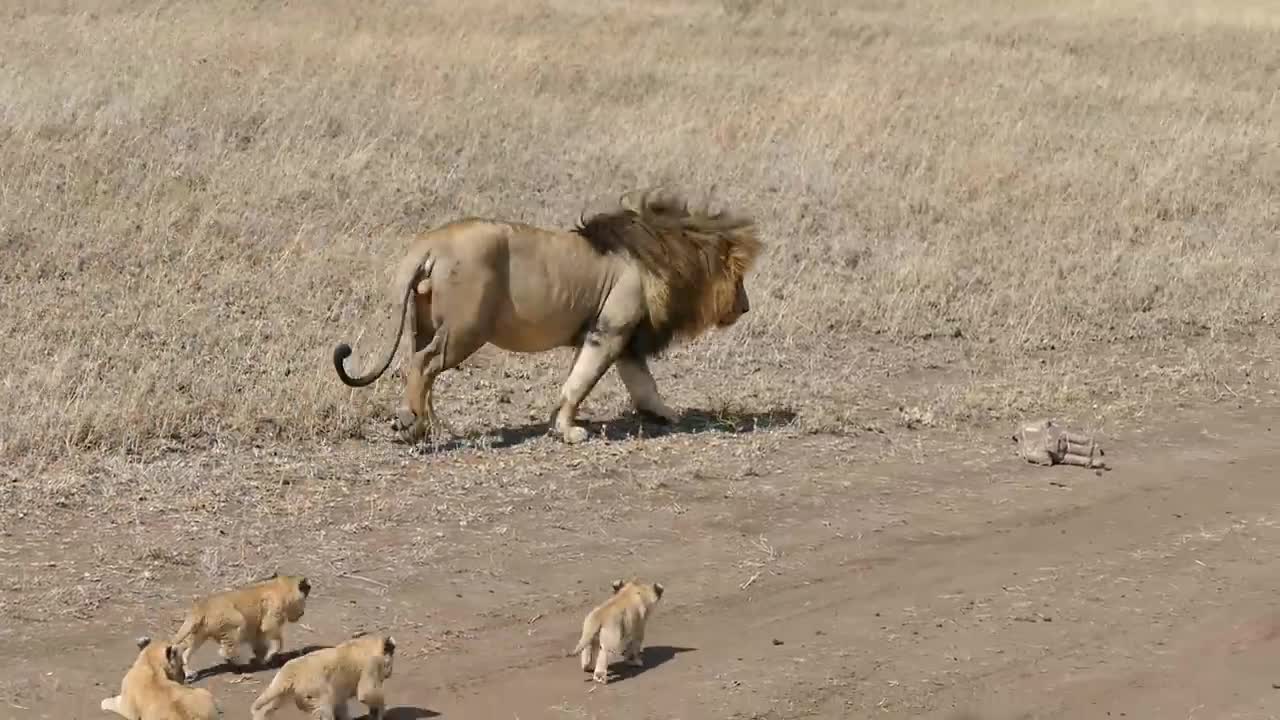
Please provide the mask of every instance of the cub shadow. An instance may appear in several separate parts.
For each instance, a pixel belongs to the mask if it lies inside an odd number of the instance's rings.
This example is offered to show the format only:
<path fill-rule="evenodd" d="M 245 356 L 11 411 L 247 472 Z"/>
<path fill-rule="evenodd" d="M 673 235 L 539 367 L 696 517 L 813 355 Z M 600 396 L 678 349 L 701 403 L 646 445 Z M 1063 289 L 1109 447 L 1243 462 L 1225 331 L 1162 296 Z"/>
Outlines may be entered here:
<path fill-rule="evenodd" d="M 673 659 L 678 654 L 695 651 L 695 648 L 679 647 L 657 645 L 643 648 L 642 655 L 643 667 L 636 667 L 621 661 L 612 662 L 609 667 L 610 674 L 616 676 L 616 680 L 610 678 L 610 683 L 625 680 L 654 669 Z"/>
<path fill-rule="evenodd" d="M 636 438 L 656 438 L 672 435 L 696 435 L 706 433 L 719 433 L 737 435 L 770 430 L 792 424 L 799 415 L 790 409 L 779 409 L 756 413 L 720 412 L 696 409 L 683 411 L 677 423 L 670 424 L 647 413 L 635 411 L 604 421 L 578 421 L 589 433 L 588 441 L 597 440 L 617 441 Z M 551 433 L 551 420 L 451 438 L 438 444 L 426 441 L 418 445 L 419 451 L 429 454 L 460 449 L 479 445 L 485 436 L 491 438 L 487 445 L 490 449 L 507 449 Z"/>
<path fill-rule="evenodd" d="M 211 677 L 227 673 L 239 675 L 251 674 L 267 670 L 277 670 L 290 660 L 320 650 L 330 647 L 325 645 L 310 645 L 292 650 L 280 652 L 269 662 L 264 664 L 255 663 L 251 658 L 244 665 L 239 666 L 226 662 L 203 668 L 196 673 L 194 678 L 188 682 L 193 683 Z"/>
<path fill-rule="evenodd" d="M 425 718 L 432 718 L 440 716 L 442 714 L 437 712 L 423 708 L 412 706 L 401 706 L 386 709 L 382 716 L 383 720 L 419 720 Z M 368 719 L 368 714 L 363 717 Z"/>

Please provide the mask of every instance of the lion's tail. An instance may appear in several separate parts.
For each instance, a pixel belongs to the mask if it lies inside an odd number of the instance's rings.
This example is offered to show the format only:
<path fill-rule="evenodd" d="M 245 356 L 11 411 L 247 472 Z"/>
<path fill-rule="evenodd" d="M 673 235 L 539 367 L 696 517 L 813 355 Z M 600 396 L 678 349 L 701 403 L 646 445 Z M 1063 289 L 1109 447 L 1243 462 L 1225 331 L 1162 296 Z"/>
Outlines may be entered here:
<path fill-rule="evenodd" d="M 581 636 L 577 646 L 567 655 L 570 656 L 581 653 L 594 639 L 601 629 L 601 623 L 597 613 L 594 612 L 589 614 L 584 622 Z"/>
<path fill-rule="evenodd" d="M 399 286 L 401 302 L 400 315 L 396 328 L 396 333 L 381 367 L 367 374 L 353 378 L 346 370 L 345 362 L 352 352 L 350 345 L 340 342 L 333 351 L 333 363 L 340 380 L 346 385 L 352 387 L 364 387 L 382 376 L 392 363 L 403 332 L 411 294 L 418 283 L 429 279 L 435 259 L 429 256 L 424 261 L 415 264 L 412 271 L 404 274 L 399 280 Z"/>

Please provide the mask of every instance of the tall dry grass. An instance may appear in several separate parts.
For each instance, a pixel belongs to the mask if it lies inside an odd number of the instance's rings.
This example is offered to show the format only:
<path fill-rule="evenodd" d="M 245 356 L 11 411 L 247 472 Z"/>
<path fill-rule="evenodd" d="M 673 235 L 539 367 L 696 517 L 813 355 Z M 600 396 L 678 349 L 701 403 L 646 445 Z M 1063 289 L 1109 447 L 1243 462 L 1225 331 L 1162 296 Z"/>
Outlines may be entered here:
<path fill-rule="evenodd" d="M 0 456 L 9 461 L 86 449 L 135 450 L 280 439 L 325 440 L 357 436 L 382 416 L 396 383 L 353 393 L 336 382 L 328 359 L 334 342 L 355 337 L 359 363 L 391 324 L 382 284 L 406 234 L 456 216 L 477 213 L 567 227 L 591 198 L 664 181 L 754 212 L 772 246 L 751 286 L 754 312 L 743 326 L 676 355 L 661 373 L 689 375 L 687 388 L 752 369 L 761 387 L 779 396 L 872 335 L 883 345 L 931 335 L 960 336 L 967 352 L 1016 359 L 1027 349 L 1095 342 L 1100 352 L 1159 339 L 1172 347 L 1198 336 L 1274 334 L 1280 272 L 1280 7 L 1263 2 L 933 0 L 654 2 L 539 0 L 518 3 L 154 2 L 115 0 L 91 4 L 19 0 L 0 8 L 0 336 L 5 337 Z M 482 355 L 476 370 L 441 396 L 461 413 L 480 391 L 548 404 L 565 370 L 566 356 L 508 359 Z"/>

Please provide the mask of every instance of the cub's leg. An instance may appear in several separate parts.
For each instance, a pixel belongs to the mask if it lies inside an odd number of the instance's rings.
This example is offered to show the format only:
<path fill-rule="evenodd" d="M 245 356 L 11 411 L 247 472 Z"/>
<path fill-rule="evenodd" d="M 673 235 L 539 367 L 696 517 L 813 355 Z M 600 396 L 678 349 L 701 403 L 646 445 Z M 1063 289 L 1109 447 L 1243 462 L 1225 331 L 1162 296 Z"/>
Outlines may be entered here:
<path fill-rule="evenodd" d="M 372 668 L 367 666 L 357 685 L 356 699 L 368 708 L 368 720 L 378 720 L 382 718 L 385 706 L 381 676 L 381 666 L 375 663 Z"/>
<path fill-rule="evenodd" d="M 253 662 L 256 666 L 261 667 L 265 666 L 275 654 L 271 650 L 270 641 L 264 637 L 258 636 L 251 641 L 251 646 L 253 653 Z"/>
<path fill-rule="evenodd" d="M 678 422 L 678 415 L 662 399 L 657 388 L 656 382 L 651 373 L 644 358 L 625 351 L 616 361 L 615 366 L 637 410 L 669 424 Z"/>
<path fill-rule="evenodd" d="M 219 638 L 219 653 L 225 662 L 237 668 L 241 668 L 245 665 L 242 662 L 240 654 L 240 647 L 242 643 L 240 626 L 226 630 Z"/>
<path fill-rule="evenodd" d="M 203 633 L 196 631 L 188 638 L 186 646 L 182 654 L 185 680 L 189 683 L 195 680 L 198 674 L 191 664 L 191 659 L 195 652 L 203 645 L 207 638 Z"/>
<path fill-rule="evenodd" d="M 264 720 L 292 697 L 297 708 L 304 711 L 308 709 L 303 703 L 301 698 L 295 695 L 288 688 L 288 681 L 281 671 L 276 674 L 269 685 L 253 702 L 251 708 L 252 720 Z"/>
<path fill-rule="evenodd" d="M 609 656 L 625 656 L 626 650 L 622 642 L 620 630 L 616 625 L 606 625 L 601 628 L 599 635 L 599 647 L 593 677 L 594 682 L 607 683 Z"/>
<path fill-rule="evenodd" d="M 591 671 L 594 663 L 597 650 L 597 640 L 594 639 L 584 647 L 580 654 L 580 662 L 582 670 L 587 672 Z"/>
<path fill-rule="evenodd" d="M 308 714 L 314 720 L 339 720 L 339 710 L 328 692 L 318 695 L 314 695 L 310 693 L 295 694 L 295 704 L 299 709 Z"/>
<path fill-rule="evenodd" d="M 637 667 L 643 667 L 642 651 L 643 647 L 643 629 L 636 629 L 627 650 L 627 660 L 630 665 Z"/>
<path fill-rule="evenodd" d="M 121 696 L 117 695 L 102 700 L 99 707 L 104 711 L 112 712 L 127 718 L 127 716 L 122 710 L 120 706 L 121 700 Z"/>
<path fill-rule="evenodd" d="M 269 663 L 278 655 L 283 646 L 283 637 L 285 623 L 284 619 L 273 613 L 268 613 L 262 620 L 258 635 L 254 639 L 253 645 L 255 656 L 255 661 L 261 665 Z"/>

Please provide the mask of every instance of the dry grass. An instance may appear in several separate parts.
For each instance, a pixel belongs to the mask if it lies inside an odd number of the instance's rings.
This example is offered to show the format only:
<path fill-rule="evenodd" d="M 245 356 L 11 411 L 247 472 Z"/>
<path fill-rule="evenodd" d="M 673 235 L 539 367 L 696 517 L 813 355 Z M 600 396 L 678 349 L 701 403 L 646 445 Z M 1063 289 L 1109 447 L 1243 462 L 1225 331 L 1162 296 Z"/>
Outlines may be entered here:
<path fill-rule="evenodd" d="M 467 213 L 567 227 L 591 198 L 658 181 L 706 192 L 758 216 L 771 246 L 751 287 L 755 311 L 741 327 L 681 351 L 654 370 L 676 406 L 757 412 L 796 407 L 811 428 L 857 427 L 874 408 L 890 426 L 899 405 L 928 418 L 979 421 L 1034 403 L 1141 410 L 1154 393 L 1247 394 L 1251 382 L 1274 379 L 1275 314 L 1280 304 L 1280 128 L 1275 79 L 1280 63 L 1280 10 L 1261 2 L 1081 1 L 680 2 L 367 3 L 103 2 L 84 12 L 72 4 L 27 0 L 0 9 L 0 336 L 6 337 L 0 457 L 6 464 L 88 453 L 328 442 L 380 432 L 397 382 L 354 393 L 338 384 L 328 360 L 336 341 L 354 338 L 359 363 L 389 325 L 382 285 L 407 233 Z M 567 353 L 525 358 L 484 351 L 471 370 L 442 378 L 439 405 L 455 428 L 476 430 L 544 418 L 566 369 Z M 962 373 L 943 389 L 889 397 L 872 383 L 941 367 Z M 616 379 L 608 378 L 589 405 L 622 408 Z M 1073 348 L 1039 366 L 1026 351 Z M 1133 361 L 1110 373 L 1110 352 Z"/>

